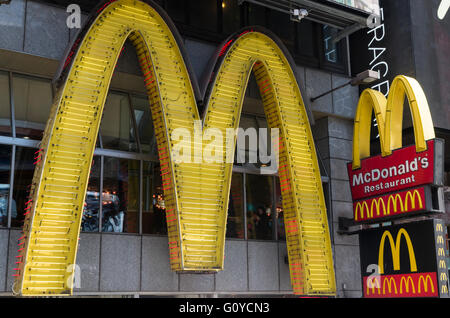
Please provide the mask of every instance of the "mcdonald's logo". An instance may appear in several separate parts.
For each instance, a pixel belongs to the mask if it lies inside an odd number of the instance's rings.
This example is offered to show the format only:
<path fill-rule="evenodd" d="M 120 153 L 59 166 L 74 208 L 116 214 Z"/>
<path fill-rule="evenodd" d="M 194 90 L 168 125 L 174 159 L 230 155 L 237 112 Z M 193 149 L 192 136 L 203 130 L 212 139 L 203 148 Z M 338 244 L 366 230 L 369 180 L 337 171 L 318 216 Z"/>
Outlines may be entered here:
<path fill-rule="evenodd" d="M 437 244 L 444 244 L 444 240 L 442 235 L 438 235 L 436 240 Z"/>
<path fill-rule="evenodd" d="M 392 291 L 394 291 L 394 294 L 398 294 L 396 282 L 394 278 L 392 277 L 388 277 L 390 278 L 385 278 L 383 282 L 383 289 L 382 293 L 385 294 L 386 294 L 387 291 L 390 294 L 392 294 Z M 386 291 L 386 287 L 387 285 L 388 289 Z M 393 289 L 390 288 L 393 287 Z"/>
<path fill-rule="evenodd" d="M 442 248 L 438 248 L 438 256 L 446 257 L 445 256 L 445 250 Z"/>
<path fill-rule="evenodd" d="M 382 274 L 384 273 L 384 254 L 385 240 L 387 236 L 391 250 L 393 262 L 393 268 L 395 271 L 400 270 L 400 253 L 401 239 L 403 236 L 406 241 L 409 255 L 410 265 L 410 272 L 417 272 L 417 267 L 416 260 L 412 243 L 408 233 L 403 227 L 398 231 L 395 243 L 392 234 L 388 230 L 384 231 L 380 241 L 379 250 L 378 264 L 380 269 L 379 273 Z"/>
<path fill-rule="evenodd" d="M 397 76 L 392 83 L 389 95 L 387 99 L 382 93 L 371 89 L 366 89 L 362 93 L 357 107 L 354 124 L 353 153 L 352 169 L 357 169 L 361 167 L 361 159 L 370 157 L 370 133 L 372 125 L 372 111 L 375 113 L 380 139 L 381 152 L 383 157 L 390 155 L 394 149 L 402 148 L 402 138 L 403 108 L 405 96 L 408 100 L 413 120 L 416 148 L 417 153 L 427 150 L 427 141 L 435 138 L 434 128 L 430 111 L 426 97 L 420 85 L 415 79 L 405 76 Z"/>
<path fill-rule="evenodd" d="M 410 285 L 411 284 L 412 293 L 416 293 L 414 283 L 411 277 L 412 276 L 404 276 L 401 278 L 400 285 L 400 294 L 403 294 L 403 288 L 405 285 L 405 292 L 408 293 L 409 293 Z"/>
<path fill-rule="evenodd" d="M 435 272 L 430 273 L 416 273 L 392 275 L 383 275 L 376 277 L 365 277 L 363 282 L 364 292 L 364 297 L 374 298 L 387 297 L 438 297 L 438 292 Z M 440 290 L 444 293 L 448 292 L 447 286 L 443 285 Z"/>
<path fill-rule="evenodd" d="M 395 214 L 396 211 L 397 213 L 397 209 L 398 207 L 397 205 L 399 202 L 400 206 L 400 211 L 403 212 L 404 210 L 404 206 L 402 200 L 402 199 L 399 194 L 394 194 L 396 195 L 390 195 L 389 197 L 387 206 L 388 206 L 387 214 L 390 214 L 390 209 L 392 205 Z M 406 196 L 406 200 L 408 197 L 409 191 Z"/>
<path fill-rule="evenodd" d="M 424 209 L 425 193 L 424 188 L 419 188 L 417 189 L 409 190 L 397 193 L 360 201 L 354 203 L 354 217 L 355 221 L 364 221 L 378 218 L 394 216 L 400 214 L 417 211 Z"/>
<path fill-rule="evenodd" d="M 430 285 L 431 292 L 435 293 L 434 292 L 434 290 L 435 290 L 433 281 L 430 275 L 426 275 L 426 276 L 423 275 L 419 277 L 418 291 L 420 294 L 423 286 L 423 290 L 425 293 L 428 292 L 428 288 Z"/>
<path fill-rule="evenodd" d="M 443 227 L 441 223 L 437 223 L 436 226 L 436 232 L 443 232 Z"/>
<path fill-rule="evenodd" d="M 31 266 L 42 240 L 48 239 L 47 231 L 42 225 L 42 221 L 52 219 L 56 213 L 69 221 L 66 229 L 57 234 L 57 240 L 70 242 L 58 256 L 65 260 L 61 267 L 75 263 L 84 200 L 101 117 L 110 82 L 122 47 L 128 38 L 135 46 L 149 98 L 160 162 L 166 207 L 171 269 L 177 271 L 218 271 L 223 269 L 227 211 L 233 163 L 173 163 L 173 134 L 176 129 L 185 129 L 190 132 L 205 128 L 215 128 L 224 133 L 227 128 L 238 129 L 241 109 L 249 76 L 253 72 L 260 88 L 265 112 L 270 128 L 280 128 L 279 174 L 287 183 L 282 189 L 283 200 L 296 203 L 284 207 L 285 223 L 297 223 L 299 230 L 286 234 L 292 284 L 295 294 L 335 295 L 335 282 L 326 208 L 318 163 L 311 131 L 303 101 L 287 52 L 273 35 L 259 28 L 246 29 L 230 37 L 218 51 L 216 63 L 203 97 L 185 59 L 181 38 L 161 8 L 136 0 L 117 0 L 102 3 L 79 34 L 62 65 L 58 89 L 44 135 L 33 178 L 29 213 L 24 222 L 24 241 L 19 253 L 22 262 L 17 269 L 15 291 L 23 295 L 72 294 L 68 273 L 50 285 L 34 279 L 50 267 Z M 321 252 L 301 248 L 309 238 L 321 241 Z M 309 210 L 318 218 L 314 225 L 303 226 L 302 217 Z M 204 118 L 200 118 L 196 100 L 203 100 L 206 107 Z M 61 174 L 67 169 L 80 171 L 79 176 L 69 179 Z M 226 147 L 221 147 L 218 155 L 227 157 Z M 56 244 L 50 247 L 52 256 L 58 249 Z M 64 198 L 57 198 L 54 193 L 64 193 Z M 308 199 L 304 201 L 303 193 L 308 193 Z M 307 173 L 299 173 L 309 167 Z M 311 258 L 315 262 L 303 262 Z M 200 147 L 208 147 L 207 142 Z"/>
<path fill-rule="evenodd" d="M 442 285 L 441 292 L 442 293 L 447 294 L 448 293 L 448 289 L 447 285 Z"/>
<path fill-rule="evenodd" d="M 446 269 L 447 267 L 445 260 L 441 260 L 443 259 L 439 260 L 439 268 L 442 269 Z"/>

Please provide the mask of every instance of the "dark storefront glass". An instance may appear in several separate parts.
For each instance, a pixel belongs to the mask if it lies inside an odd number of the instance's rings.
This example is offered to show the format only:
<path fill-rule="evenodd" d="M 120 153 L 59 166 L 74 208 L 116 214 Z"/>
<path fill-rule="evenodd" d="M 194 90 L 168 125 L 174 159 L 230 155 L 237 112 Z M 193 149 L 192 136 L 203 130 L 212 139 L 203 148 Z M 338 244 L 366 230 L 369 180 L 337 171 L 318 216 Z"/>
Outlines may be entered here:
<path fill-rule="evenodd" d="M 246 174 L 246 192 L 247 214 L 247 223 L 248 239 L 273 240 L 272 202 L 273 192 L 273 179 L 271 176 Z"/>
<path fill-rule="evenodd" d="M 93 159 L 85 200 L 84 209 L 81 227 L 81 230 L 87 232 L 97 232 L 99 229 L 99 218 L 100 196 L 100 176 L 101 158 L 97 156 L 93 158 Z"/>
<path fill-rule="evenodd" d="M 11 159 L 11 146 L 0 145 L 0 226 L 7 226 L 8 217 L 7 213 L 8 209 L 9 196 L 10 188 L 10 181 Z M 13 201 L 12 207 L 12 211 L 16 210 L 15 202 Z"/>
<path fill-rule="evenodd" d="M 317 59 L 318 52 L 317 45 L 317 41 L 316 30 L 314 22 L 304 19 L 300 23 L 296 23 L 295 26 L 297 29 L 296 53 L 301 56 L 305 58 L 313 59 Z"/>
<path fill-rule="evenodd" d="M 240 18 L 241 16 L 240 12 L 241 8 L 238 3 L 238 1 L 232 0 L 223 0 L 222 3 L 223 26 L 223 33 L 228 35 L 234 33 L 240 28 L 241 24 Z"/>
<path fill-rule="evenodd" d="M 281 192 L 280 181 L 278 177 L 275 178 L 276 181 L 275 190 L 275 209 L 277 224 L 277 232 L 278 240 L 286 240 L 285 226 L 284 221 L 284 213 L 282 203 L 282 197 Z"/>
<path fill-rule="evenodd" d="M 213 0 L 197 0 L 193 1 L 189 1 L 189 24 L 194 27 L 200 29 L 207 30 L 213 32 L 217 32 L 218 27 L 217 22 L 217 14 L 218 12 L 217 1 Z"/>
<path fill-rule="evenodd" d="M 10 116 L 11 112 L 10 107 L 10 97 L 9 78 L 8 73 L 4 72 L 0 72 L 0 135 L 9 136 L 11 135 L 11 121 Z"/>
<path fill-rule="evenodd" d="M 16 136 L 36 140 L 41 140 L 49 116 L 52 103 L 52 93 L 51 82 L 46 80 L 31 78 L 18 75 L 13 75 L 13 85 L 15 114 Z"/>
<path fill-rule="evenodd" d="M 148 154 L 157 155 L 156 150 L 156 140 L 154 135 L 153 122 L 150 109 L 148 98 L 133 96 L 132 99 L 132 103 L 136 120 L 136 124 L 138 135 L 139 135 L 142 152 Z"/>
<path fill-rule="evenodd" d="M 11 211 L 11 227 L 20 227 L 23 225 L 25 204 L 29 199 L 29 193 L 34 172 L 34 160 L 36 149 L 32 148 L 16 147 L 15 169 L 14 173 L 13 204 Z"/>
<path fill-rule="evenodd" d="M 232 176 L 229 201 L 228 212 L 226 237 L 233 238 L 237 238 L 244 239 L 244 208 L 243 185 L 243 178 L 242 174 L 238 173 L 233 173 Z"/>
<path fill-rule="evenodd" d="M 114 93 L 110 93 L 107 98 L 103 112 L 103 116 L 101 121 L 100 132 L 102 138 L 103 148 L 117 150 L 128 151 L 133 152 L 137 151 L 137 145 L 132 122 L 128 95 Z"/>
<path fill-rule="evenodd" d="M 165 215 L 165 205 L 160 172 L 160 167 L 159 163 L 144 162 L 143 183 L 143 224 L 142 228 L 144 234 L 154 234 L 167 235 L 167 227 Z"/>
<path fill-rule="evenodd" d="M 102 228 L 103 232 L 115 232 L 138 233 L 139 209 L 139 169 L 140 165 L 139 161 L 105 157 L 104 160 L 104 172 L 102 202 Z"/>

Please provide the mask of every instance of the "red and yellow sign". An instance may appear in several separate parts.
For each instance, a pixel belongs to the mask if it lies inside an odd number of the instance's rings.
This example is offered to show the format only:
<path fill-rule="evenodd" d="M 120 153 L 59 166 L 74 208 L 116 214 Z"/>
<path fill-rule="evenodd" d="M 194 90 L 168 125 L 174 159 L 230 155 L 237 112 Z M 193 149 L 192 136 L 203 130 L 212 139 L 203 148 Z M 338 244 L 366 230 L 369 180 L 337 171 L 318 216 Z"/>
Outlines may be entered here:
<path fill-rule="evenodd" d="M 426 202 L 431 202 L 430 191 L 425 191 L 424 188 L 438 183 L 435 172 L 439 171 L 439 166 L 434 159 L 440 155 L 441 143 L 436 140 L 430 111 L 426 97 L 420 85 L 415 79 L 404 76 L 397 76 L 393 81 L 389 95 L 387 99 L 379 92 L 367 88 L 361 95 L 355 115 L 353 149 L 353 161 L 347 165 L 351 193 L 354 202 L 353 209 L 355 222 L 367 222 L 383 218 L 402 217 L 411 212 L 426 212 L 431 207 Z M 406 97 L 413 118 L 415 145 L 403 147 L 402 142 L 402 128 L 404 102 Z M 373 112 L 377 123 L 381 150 L 381 155 L 370 156 L 370 140 Z"/>
<path fill-rule="evenodd" d="M 387 297 L 448 297 L 448 272 L 445 257 L 445 229 L 441 220 L 428 220 L 366 230 L 360 233 L 360 246 L 363 293 L 366 298 Z"/>
<path fill-rule="evenodd" d="M 387 297 L 391 298 L 396 297 L 438 297 L 438 289 L 436 281 L 436 275 L 435 271 L 430 273 L 418 273 L 394 275 L 388 275 L 372 278 L 368 277 L 364 277 L 363 285 L 364 291 L 364 296 L 367 298 Z"/>
<path fill-rule="evenodd" d="M 423 210 L 425 207 L 425 190 L 423 187 L 390 194 L 359 201 L 353 203 L 354 216 L 354 220 L 358 222 L 377 219 L 404 214 L 411 212 L 415 212 Z"/>

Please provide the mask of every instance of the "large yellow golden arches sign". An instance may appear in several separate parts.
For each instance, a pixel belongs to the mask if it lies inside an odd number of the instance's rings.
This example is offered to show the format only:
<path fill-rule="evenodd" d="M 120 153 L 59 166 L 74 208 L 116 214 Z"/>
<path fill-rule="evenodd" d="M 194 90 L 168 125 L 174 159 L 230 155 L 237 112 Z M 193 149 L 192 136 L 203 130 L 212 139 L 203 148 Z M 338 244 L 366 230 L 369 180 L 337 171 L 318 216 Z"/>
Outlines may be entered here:
<path fill-rule="evenodd" d="M 363 90 L 357 108 L 354 125 L 353 150 L 353 162 L 352 164 L 354 169 L 360 168 L 361 160 L 370 156 L 370 136 L 372 124 L 372 111 L 374 112 L 378 127 L 382 156 L 386 156 L 391 154 L 393 150 L 402 148 L 402 134 L 404 99 L 408 100 L 413 122 L 416 147 L 417 153 L 427 149 L 426 141 L 435 138 L 434 128 L 430 111 L 426 97 L 421 86 L 415 79 L 402 75 L 396 77 L 393 82 L 387 99 L 380 92 L 370 89 Z"/>
<path fill-rule="evenodd" d="M 158 147 L 166 206 L 171 269 L 178 271 L 217 271 L 223 269 L 226 222 L 232 163 L 174 162 L 172 134 L 178 128 L 194 131 L 200 117 L 189 71 L 185 65 L 181 48 L 173 29 L 158 7 L 136 0 L 112 0 L 100 7 L 84 35 L 69 55 L 65 67 L 66 75 L 54 103 L 37 158 L 37 162 L 23 235 L 20 240 L 15 290 L 23 295 L 71 294 L 73 267 L 75 261 L 82 213 L 89 173 L 104 104 L 113 72 L 125 39 L 130 38 L 136 48 L 148 93 Z M 225 134 L 226 128 L 238 128 L 244 94 L 250 73 L 254 73 L 260 88 L 266 116 L 270 127 L 279 128 L 280 138 L 279 171 L 287 236 L 287 243 L 292 286 L 296 294 L 335 295 L 335 285 L 333 264 L 327 217 L 317 159 L 307 116 L 295 77 L 284 53 L 271 37 L 250 28 L 233 37 L 222 47 L 206 95 L 203 128 L 217 128 Z M 227 155 L 225 145 L 220 155 L 223 159 Z"/>

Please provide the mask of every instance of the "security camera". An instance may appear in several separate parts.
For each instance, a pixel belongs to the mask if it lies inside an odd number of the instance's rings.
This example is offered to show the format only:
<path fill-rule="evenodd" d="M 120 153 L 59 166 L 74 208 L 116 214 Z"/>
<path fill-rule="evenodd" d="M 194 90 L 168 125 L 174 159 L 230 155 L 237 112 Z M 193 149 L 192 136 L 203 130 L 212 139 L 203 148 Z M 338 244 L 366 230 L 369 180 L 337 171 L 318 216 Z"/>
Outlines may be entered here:
<path fill-rule="evenodd" d="M 293 9 L 291 12 L 291 19 L 294 20 L 299 21 L 301 20 L 308 15 L 308 11 L 305 9 Z"/>

